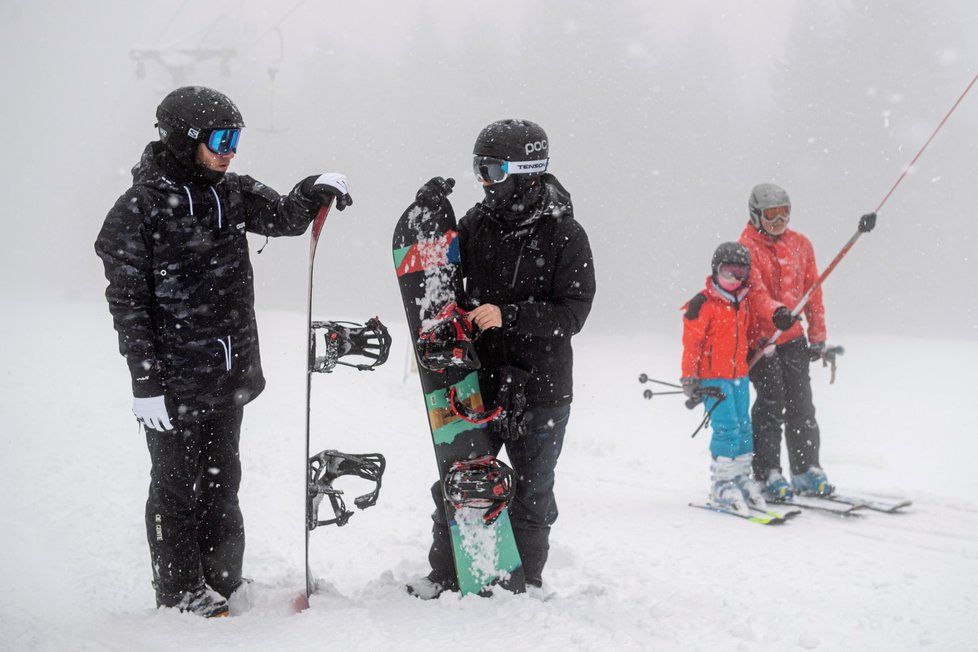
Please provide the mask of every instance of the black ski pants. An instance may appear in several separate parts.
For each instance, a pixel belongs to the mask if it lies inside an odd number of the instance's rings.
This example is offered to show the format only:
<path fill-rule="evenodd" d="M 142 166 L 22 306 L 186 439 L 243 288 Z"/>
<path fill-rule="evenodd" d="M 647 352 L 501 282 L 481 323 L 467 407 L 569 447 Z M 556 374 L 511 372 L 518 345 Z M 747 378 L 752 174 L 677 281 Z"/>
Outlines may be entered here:
<path fill-rule="evenodd" d="M 243 520 L 238 501 L 241 472 L 239 456 L 239 441 L 243 410 L 238 409 L 201 418 L 177 418 L 171 431 L 145 430 L 152 463 L 151 480 L 146 508 L 146 526 L 158 604 L 172 607 L 182 592 L 192 589 L 204 581 L 221 594 L 227 596 L 240 584 L 245 539 Z"/>
<path fill-rule="evenodd" d="M 558 517 L 558 509 L 554 494 L 555 467 L 562 448 L 564 436 L 570 413 L 570 405 L 556 407 L 531 407 L 526 412 L 526 436 L 515 441 L 493 441 L 496 455 L 504 444 L 515 473 L 514 495 L 508 507 L 511 523 L 527 582 L 538 586 L 542 581 L 542 575 L 549 553 L 549 536 L 551 527 Z M 433 513 L 433 541 L 429 554 L 429 561 L 432 567 L 431 579 L 452 585 L 457 583 L 450 535 L 440 483 L 436 481 L 431 490 L 436 507 Z"/>
<path fill-rule="evenodd" d="M 776 347 L 773 355 L 763 357 L 750 372 L 749 377 L 755 389 L 756 397 L 751 413 L 754 439 L 754 451 L 753 466 L 755 478 L 764 483 L 772 469 L 781 472 L 780 458 L 782 427 L 783 425 L 791 473 L 800 474 L 812 466 L 819 466 L 820 431 L 815 416 L 809 370 L 810 363 L 807 339 L 799 337 Z"/>

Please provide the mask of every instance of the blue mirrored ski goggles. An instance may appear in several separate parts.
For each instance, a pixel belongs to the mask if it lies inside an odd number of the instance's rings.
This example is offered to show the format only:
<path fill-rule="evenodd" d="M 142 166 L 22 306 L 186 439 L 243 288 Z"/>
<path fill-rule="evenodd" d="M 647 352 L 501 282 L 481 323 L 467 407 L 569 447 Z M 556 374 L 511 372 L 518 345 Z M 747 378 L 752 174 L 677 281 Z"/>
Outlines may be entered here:
<path fill-rule="evenodd" d="M 207 148 L 212 152 L 219 155 L 226 155 L 232 152 L 236 152 L 241 129 L 217 129 L 210 132 L 207 138 L 206 143 Z"/>
<path fill-rule="evenodd" d="M 547 171 L 549 159 L 545 159 L 533 161 L 511 161 L 485 156 L 474 156 L 473 163 L 473 169 L 476 177 L 480 182 L 497 183 L 504 181 L 511 174 L 522 174 L 541 173 Z"/>

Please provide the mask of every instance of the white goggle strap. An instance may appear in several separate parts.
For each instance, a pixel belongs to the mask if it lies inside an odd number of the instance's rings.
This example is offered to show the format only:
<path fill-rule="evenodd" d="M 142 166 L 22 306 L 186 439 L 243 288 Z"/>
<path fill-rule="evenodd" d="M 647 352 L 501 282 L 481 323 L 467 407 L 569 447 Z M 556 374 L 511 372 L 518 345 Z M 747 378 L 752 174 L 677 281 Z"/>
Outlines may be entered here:
<path fill-rule="evenodd" d="M 546 172 L 548 168 L 549 158 L 545 159 L 532 161 L 505 161 L 502 170 L 508 174 L 525 174 Z"/>

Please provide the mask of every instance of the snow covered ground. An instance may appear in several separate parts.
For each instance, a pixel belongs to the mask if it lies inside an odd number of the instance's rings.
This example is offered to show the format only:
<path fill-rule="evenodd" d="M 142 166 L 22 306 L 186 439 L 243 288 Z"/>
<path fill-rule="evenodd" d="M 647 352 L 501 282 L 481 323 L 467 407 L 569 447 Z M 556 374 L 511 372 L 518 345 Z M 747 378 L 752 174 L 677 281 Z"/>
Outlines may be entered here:
<path fill-rule="evenodd" d="M 781 528 L 762 527 L 685 506 L 707 491 L 707 434 L 688 439 L 699 418 L 673 397 L 643 401 L 637 375 L 677 376 L 678 344 L 675 337 L 585 333 L 577 339 L 576 399 L 558 474 L 559 520 L 555 528 L 545 594 L 418 601 L 402 591 L 404 581 L 426 571 L 434 464 L 416 378 L 405 375 L 406 343 L 397 306 L 379 307 L 382 319 L 391 320 L 395 344 L 389 364 L 370 375 L 346 369 L 315 379 L 314 447 L 386 454 L 388 467 L 378 506 L 355 515 L 348 526 L 314 531 L 311 556 L 322 587 L 305 613 L 288 615 L 288 597 L 302 587 L 302 483 L 303 315 L 296 313 L 259 313 L 268 389 L 246 412 L 242 443 L 244 478 L 241 497 L 247 527 L 246 574 L 262 583 L 256 607 L 237 618 L 208 621 L 154 609 L 142 515 L 149 465 L 145 444 L 129 412 L 129 382 L 106 308 L 100 304 L 6 303 L 0 337 L 6 344 L 0 382 L 3 433 L 0 447 L 0 650 L 92 650 L 449 649 L 465 638 L 482 648 L 493 635 L 509 650 L 709 649 L 715 650 L 978 648 L 978 474 L 978 444 L 968 412 L 971 394 L 968 371 L 978 366 L 978 342 L 835 335 L 848 349 L 833 387 L 825 370 L 813 367 L 823 440 L 823 463 L 832 480 L 848 491 L 914 499 L 904 515 L 870 514 L 855 522 L 809 512 Z M 322 318 L 355 318 L 363 315 L 329 314 Z M 363 486 L 352 480 L 347 487 L 353 495 Z"/>

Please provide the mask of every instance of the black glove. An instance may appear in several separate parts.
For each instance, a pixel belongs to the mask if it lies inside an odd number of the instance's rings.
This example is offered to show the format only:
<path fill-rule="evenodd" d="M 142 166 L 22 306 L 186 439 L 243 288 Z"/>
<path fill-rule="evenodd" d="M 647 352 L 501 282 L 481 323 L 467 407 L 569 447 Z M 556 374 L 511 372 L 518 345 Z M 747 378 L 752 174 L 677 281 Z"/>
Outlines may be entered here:
<path fill-rule="evenodd" d="M 811 362 L 816 362 L 823 358 L 826 348 L 825 342 L 820 342 L 818 343 L 810 343 L 808 348 L 809 358 Z"/>
<path fill-rule="evenodd" d="M 433 177 L 418 190 L 416 197 L 416 203 L 424 208 L 431 210 L 436 210 L 452 191 L 456 181 L 452 178 Z"/>
<path fill-rule="evenodd" d="M 301 183 L 301 191 L 306 197 L 323 205 L 327 205 L 332 200 L 338 210 L 342 211 L 347 207 L 352 205 L 353 201 L 348 191 L 349 189 L 348 181 L 345 175 L 338 173 L 323 173 L 325 174 L 310 176 Z"/>
<path fill-rule="evenodd" d="M 500 369 L 500 384 L 497 396 L 497 403 L 503 410 L 489 425 L 490 431 L 501 439 L 514 441 L 526 435 L 524 417 L 527 404 L 525 392 L 525 386 L 530 377 L 530 373 L 520 368 L 508 366 Z"/>
<path fill-rule="evenodd" d="M 682 392 L 689 398 L 693 398 L 699 394 L 700 388 L 700 379 L 695 377 L 681 378 Z"/>
<path fill-rule="evenodd" d="M 793 326 L 796 321 L 800 320 L 800 316 L 793 316 L 790 311 L 786 306 L 780 306 L 773 312 L 772 321 L 777 329 L 783 332 L 787 331 Z"/>

